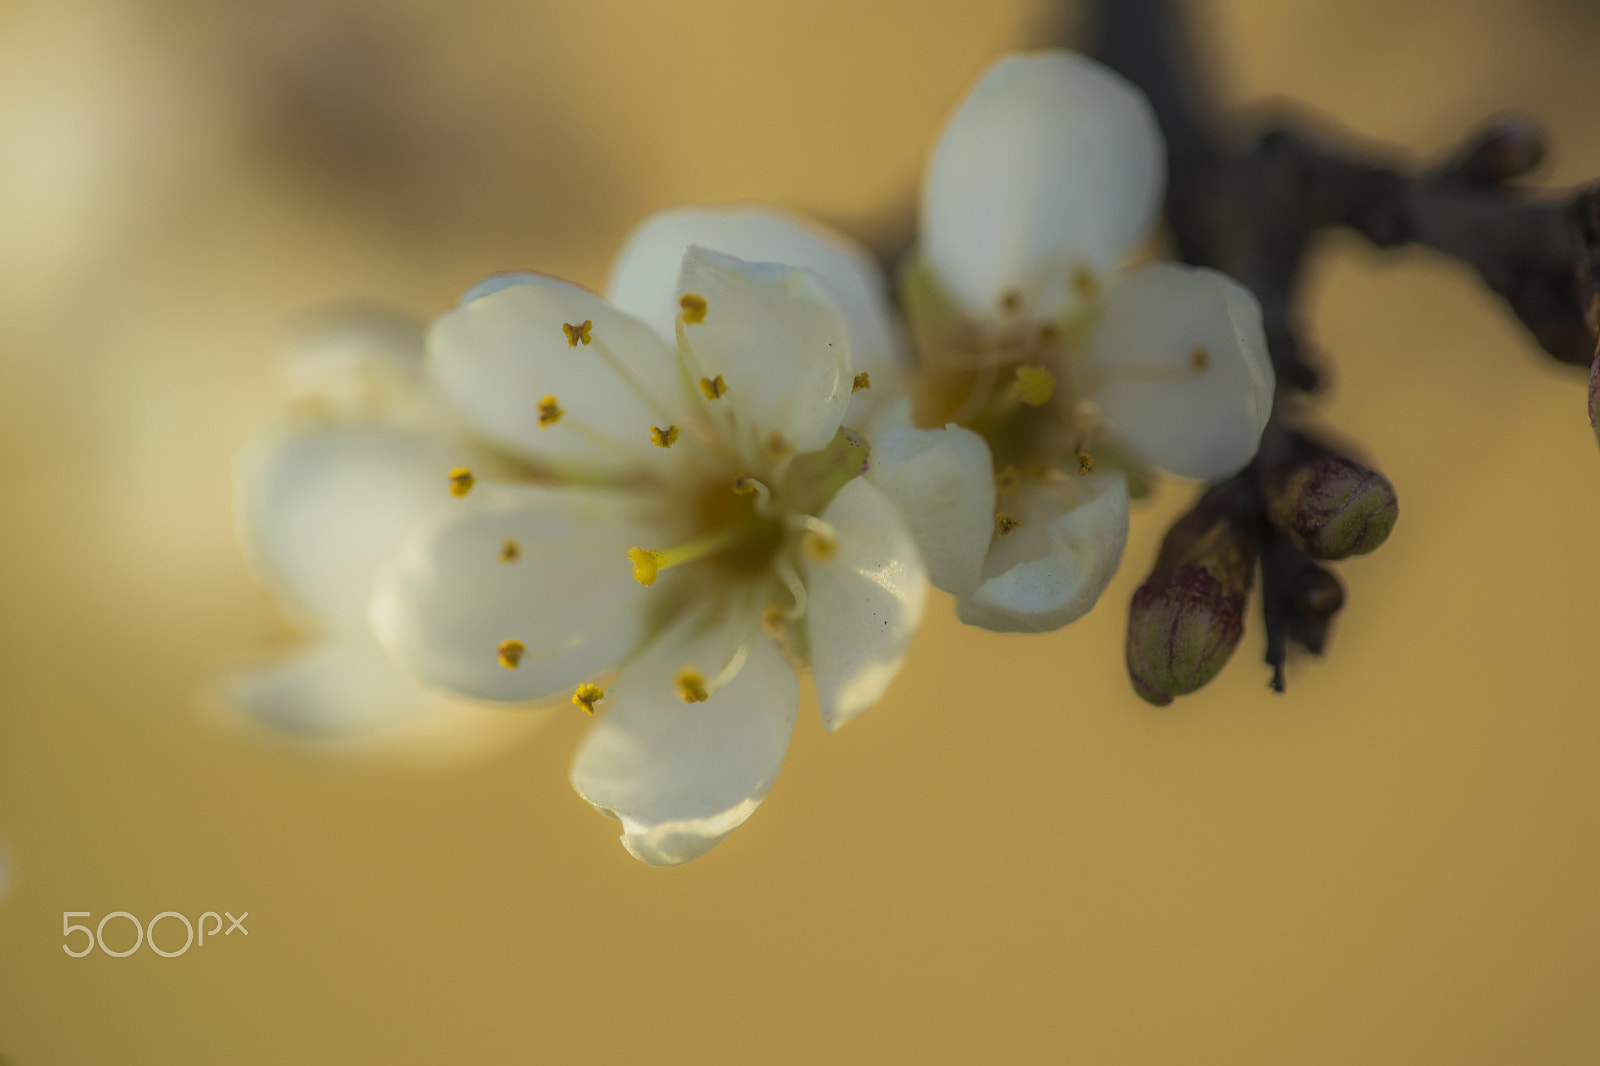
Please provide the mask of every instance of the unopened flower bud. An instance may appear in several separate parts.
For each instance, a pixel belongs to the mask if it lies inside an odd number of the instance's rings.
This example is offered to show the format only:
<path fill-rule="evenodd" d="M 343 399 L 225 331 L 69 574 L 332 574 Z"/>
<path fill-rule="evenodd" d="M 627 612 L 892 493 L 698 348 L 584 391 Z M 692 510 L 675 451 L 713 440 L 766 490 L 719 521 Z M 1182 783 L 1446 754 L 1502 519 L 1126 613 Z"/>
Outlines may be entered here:
<path fill-rule="evenodd" d="M 1125 661 L 1134 690 L 1148 702 L 1161 707 L 1206 685 L 1221 669 L 1242 639 L 1244 615 L 1254 577 L 1258 542 L 1254 501 L 1237 480 L 1216 486 L 1168 532 L 1152 573 L 1135 592 L 1130 608 Z"/>
<path fill-rule="evenodd" d="M 1590 420 L 1598 442 L 1600 442 L 1600 353 L 1598 353 L 1592 366 L 1589 384 L 1588 406 Z"/>
<path fill-rule="evenodd" d="M 1446 173 L 1461 180 L 1477 183 L 1499 183 L 1524 176 L 1539 166 L 1545 155 L 1545 137 L 1542 129 L 1530 120 L 1519 117 L 1508 117 L 1497 120 L 1477 133 L 1446 168 Z"/>
<path fill-rule="evenodd" d="M 1268 517 L 1306 554 L 1320 560 L 1336 560 L 1373 551 L 1384 542 L 1397 520 L 1398 504 L 1394 487 L 1382 474 L 1350 458 L 1305 442 L 1297 457 L 1267 472 L 1263 479 Z"/>
<path fill-rule="evenodd" d="M 1344 604 L 1345 596 L 1343 587 L 1337 576 L 1327 569 L 1312 563 L 1308 563 L 1291 578 L 1287 592 L 1289 632 L 1293 639 L 1313 654 L 1322 655 L 1331 623 Z"/>

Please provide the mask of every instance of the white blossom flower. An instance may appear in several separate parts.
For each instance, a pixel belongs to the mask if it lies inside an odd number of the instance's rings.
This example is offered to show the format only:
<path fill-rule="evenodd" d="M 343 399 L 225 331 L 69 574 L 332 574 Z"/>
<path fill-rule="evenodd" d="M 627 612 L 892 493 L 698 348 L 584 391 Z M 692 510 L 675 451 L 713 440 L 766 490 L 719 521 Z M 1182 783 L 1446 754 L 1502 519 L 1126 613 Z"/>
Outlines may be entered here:
<path fill-rule="evenodd" d="M 240 535 L 258 578 L 310 637 L 293 651 L 233 669 L 223 681 L 223 711 L 244 713 L 240 724 L 325 751 L 384 750 L 431 758 L 479 752 L 521 730 L 501 708 L 487 708 L 429 690 L 416 681 L 378 644 L 367 618 L 374 572 L 408 529 L 439 506 L 439 474 L 474 452 L 450 432 L 423 386 L 420 327 L 391 314 L 363 309 L 342 311 L 304 332 L 288 365 L 293 397 L 286 420 L 255 436 L 242 455 L 237 474 Z"/>
<path fill-rule="evenodd" d="M 1274 385 L 1258 306 L 1247 290 L 1217 272 L 1158 262 L 1124 271 L 1122 264 L 1144 244 L 1158 216 L 1164 184 L 1164 145 L 1146 100 L 1120 77 L 1080 55 L 1053 51 L 1005 58 L 987 72 L 957 109 L 933 151 L 922 192 L 920 257 L 906 284 L 908 310 L 921 363 L 914 398 L 883 412 L 869 432 L 873 446 L 869 476 L 904 512 L 935 584 L 958 596 L 961 620 L 1001 631 L 1047 631 L 1073 621 L 1092 607 L 1114 573 L 1126 541 L 1130 482 L 1151 467 L 1206 480 L 1237 472 L 1252 458 L 1270 410 Z"/>
<path fill-rule="evenodd" d="M 432 326 L 428 343 L 431 377 L 477 436 L 525 467 L 519 479 L 482 479 L 470 494 L 411 536 L 381 577 L 371 616 L 387 644 L 428 682 L 482 699 L 535 700 L 564 694 L 586 711 L 605 710 L 578 754 L 571 779 L 584 799 L 622 822 L 626 849 L 651 865 L 677 864 L 702 854 L 752 814 L 778 773 L 799 708 L 795 664 L 810 663 L 825 726 L 834 730 L 876 701 L 897 671 L 922 609 L 924 572 L 900 516 L 860 474 L 866 447 L 840 425 L 855 382 L 847 317 L 815 274 L 691 247 L 682 260 L 671 346 L 650 326 L 574 285 L 540 276 L 490 278 Z"/>
<path fill-rule="evenodd" d="M 766 206 L 751 205 L 678 207 L 653 214 L 633 230 L 614 264 L 607 287 L 607 298 L 618 308 L 646 321 L 671 343 L 675 343 L 678 269 L 689 246 L 696 245 L 752 262 L 779 263 L 813 272 L 837 301 L 848 326 L 854 375 L 865 375 L 870 387 L 855 390 L 843 421 L 848 426 L 863 424 L 873 406 L 899 391 L 907 361 L 903 328 L 890 303 L 887 281 L 873 256 L 851 238 L 805 217 Z"/>

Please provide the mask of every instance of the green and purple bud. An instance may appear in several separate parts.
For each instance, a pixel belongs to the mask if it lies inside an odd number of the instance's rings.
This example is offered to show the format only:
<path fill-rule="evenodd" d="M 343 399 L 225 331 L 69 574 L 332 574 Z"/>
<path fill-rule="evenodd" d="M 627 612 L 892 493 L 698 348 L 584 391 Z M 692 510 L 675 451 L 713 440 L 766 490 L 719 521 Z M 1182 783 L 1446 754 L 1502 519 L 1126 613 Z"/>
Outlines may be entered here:
<path fill-rule="evenodd" d="M 1130 607 L 1125 659 L 1131 683 L 1140 698 L 1161 707 L 1206 685 L 1222 668 L 1240 642 L 1260 543 L 1254 502 L 1244 481 L 1237 479 L 1214 486 L 1167 534 L 1151 574 L 1135 592 Z"/>
<path fill-rule="evenodd" d="M 1382 474 L 1354 460 L 1302 439 L 1294 458 L 1264 473 L 1263 480 L 1267 516 L 1303 553 L 1320 560 L 1337 560 L 1372 552 L 1384 542 L 1397 521 L 1398 503 L 1394 487 Z"/>
<path fill-rule="evenodd" d="M 1589 416 L 1598 443 L 1600 443 L 1600 353 L 1598 353 L 1592 366 L 1589 382 L 1588 404 Z"/>

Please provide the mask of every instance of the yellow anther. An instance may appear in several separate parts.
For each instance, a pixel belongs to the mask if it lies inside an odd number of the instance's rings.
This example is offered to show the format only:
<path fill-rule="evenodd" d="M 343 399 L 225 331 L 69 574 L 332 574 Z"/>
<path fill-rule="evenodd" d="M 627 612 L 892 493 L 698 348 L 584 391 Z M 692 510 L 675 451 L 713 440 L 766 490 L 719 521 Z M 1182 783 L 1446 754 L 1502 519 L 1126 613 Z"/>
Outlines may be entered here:
<path fill-rule="evenodd" d="M 775 636 L 782 633 L 788 620 L 786 611 L 778 606 L 768 604 L 762 611 L 762 625 L 765 632 Z"/>
<path fill-rule="evenodd" d="M 1040 406 L 1048 402 L 1053 396 L 1056 384 L 1054 375 L 1043 366 L 1018 366 L 1013 384 L 1013 388 L 1020 401 L 1030 406 Z"/>
<path fill-rule="evenodd" d="M 654 584 L 662 565 L 661 553 L 635 547 L 628 550 L 627 556 L 632 564 L 634 578 L 640 585 L 649 586 Z"/>
<path fill-rule="evenodd" d="M 720 553 L 738 543 L 744 535 L 743 527 L 731 526 L 665 550 L 649 550 L 636 547 L 628 549 L 627 556 L 633 567 L 633 576 L 639 584 L 649 586 L 655 582 L 660 571 Z"/>
<path fill-rule="evenodd" d="M 871 382 L 869 373 L 865 371 L 855 374 L 852 385 L 852 393 L 871 388 Z"/>
<path fill-rule="evenodd" d="M 1082 300 L 1087 302 L 1096 298 L 1100 291 L 1100 284 L 1094 272 L 1084 267 L 1079 267 L 1074 272 L 1072 278 L 1072 284 L 1075 291 Z"/>
<path fill-rule="evenodd" d="M 1204 371 L 1210 366 L 1210 356 L 1208 351 L 1205 347 L 1197 345 L 1192 350 L 1190 354 L 1190 362 L 1195 371 Z"/>
<path fill-rule="evenodd" d="M 449 471 L 449 490 L 452 496 L 459 497 L 465 497 L 475 485 L 476 479 L 468 468 L 458 467 Z"/>
<path fill-rule="evenodd" d="M 1015 494 L 1020 486 L 1021 476 L 1015 466 L 1008 465 L 994 475 L 994 479 L 997 495 L 1003 497 Z"/>
<path fill-rule="evenodd" d="M 679 303 L 686 324 L 698 324 L 704 322 L 708 308 L 707 301 L 697 293 L 686 293 L 680 297 Z"/>
<path fill-rule="evenodd" d="M 1000 304 L 1003 310 L 1008 313 L 1014 313 L 1020 309 L 1022 301 L 1021 293 L 1016 290 L 1012 289 L 1002 293 L 1000 297 Z"/>
<path fill-rule="evenodd" d="M 733 478 L 732 490 L 737 496 L 754 495 L 758 490 L 756 480 L 741 474 Z"/>
<path fill-rule="evenodd" d="M 723 376 L 719 374 L 713 378 L 702 377 L 699 382 L 700 389 L 707 400 L 716 400 L 720 398 L 726 393 L 728 388 Z"/>
<path fill-rule="evenodd" d="M 838 546 L 837 537 L 814 527 L 806 530 L 802 538 L 802 548 L 808 558 L 818 563 L 831 559 L 837 554 Z"/>
<path fill-rule="evenodd" d="M 1077 457 L 1078 463 L 1078 472 L 1079 476 L 1088 476 L 1093 475 L 1095 471 L 1093 458 L 1088 452 L 1080 452 Z"/>
<path fill-rule="evenodd" d="M 517 561 L 522 553 L 519 543 L 513 538 L 505 537 L 501 545 L 498 556 L 500 562 L 508 564 Z"/>
<path fill-rule="evenodd" d="M 554 395 L 546 395 L 539 401 L 537 409 L 538 424 L 541 429 L 546 428 L 557 423 L 565 413 Z"/>
<path fill-rule="evenodd" d="M 583 683 L 577 687 L 571 699 L 573 705 L 582 708 L 588 715 L 593 715 L 595 704 L 604 698 L 604 690 L 591 683 Z"/>
<path fill-rule="evenodd" d="M 1010 533 L 1021 524 L 1019 520 L 1002 511 L 996 510 L 995 515 L 995 523 L 997 535 L 1004 536 Z"/>
<path fill-rule="evenodd" d="M 694 703 L 703 702 L 709 699 L 704 676 L 692 667 L 685 667 L 676 674 L 674 681 L 677 694 L 685 703 Z"/>
<path fill-rule="evenodd" d="M 525 644 L 515 639 L 501 642 L 497 648 L 497 655 L 500 665 L 509 670 L 515 670 L 519 665 L 526 652 Z"/>
<path fill-rule="evenodd" d="M 586 320 L 577 325 L 569 324 L 563 324 L 562 328 L 568 341 L 569 347 L 576 347 L 580 342 L 584 345 L 589 345 L 592 339 L 591 335 L 592 325 L 592 320 Z"/>
<path fill-rule="evenodd" d="M 652 426 L 650 432 L 652 443 L 661 448 L 670 448 L 677 440 L 680 434 L 680 429 L 677 425 L 673 424 L 665 428 Z"/>

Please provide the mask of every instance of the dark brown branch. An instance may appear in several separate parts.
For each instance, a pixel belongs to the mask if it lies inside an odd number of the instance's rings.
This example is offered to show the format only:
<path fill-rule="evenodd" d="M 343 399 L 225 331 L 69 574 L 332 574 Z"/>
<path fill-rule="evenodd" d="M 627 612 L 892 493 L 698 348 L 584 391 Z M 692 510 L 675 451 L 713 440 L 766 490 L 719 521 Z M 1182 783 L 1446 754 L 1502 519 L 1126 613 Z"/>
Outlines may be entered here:
<path fill-rule="evenodd" d="M 1509 184 L 1533 170 L 1544 156 L 1543 134 L 1526 120 L 1504 119 L 1488 124 L 1440 164 L 1425 168 L 1345 135 L 1318 133 L 1304 117 L 1268 130 L 1252 141 L 1241 141 L 1226 124 L 1205 80 L 1182 0 L 1094 0 L 1092 53 L 1138 86 L 1151 102 L 1169 149 L 1166 220 L 1182 259 L 1221 270 L 1247 285 L 1259 299 L 1279 390 L 1254 469 L 1264 477 L 1293 450 L 1294 422 L 1306 416 L 1294 394 L 1316 391 L 1322 378 L 1306 351 L 1296 310 L 1301 271 L 1317 234 L 1333 226 L 1353 229 L 1381 248 L 1412 244 L 1428 247 L 1474 267 L 1488 288 L 1500 295 L 1548 353 L 1562 362 L 1588 366 L 1595 357 L 1595 332 L 1600 323 L 1600 187 L 1574 193 L 1537 192 Z M 1268 662 L 1279 692 L 1289 640 L 1320 655 L 1333 617 L 1345 600 L 1337 578 L 1264 524 L 1268 534 L 1261 561 Z"/>

